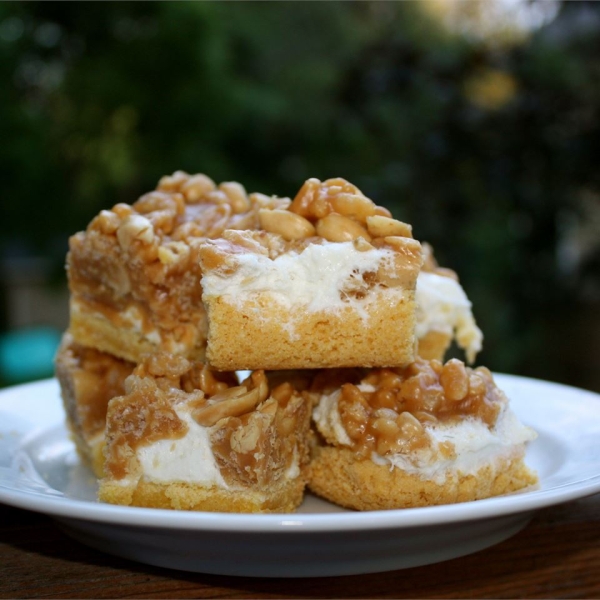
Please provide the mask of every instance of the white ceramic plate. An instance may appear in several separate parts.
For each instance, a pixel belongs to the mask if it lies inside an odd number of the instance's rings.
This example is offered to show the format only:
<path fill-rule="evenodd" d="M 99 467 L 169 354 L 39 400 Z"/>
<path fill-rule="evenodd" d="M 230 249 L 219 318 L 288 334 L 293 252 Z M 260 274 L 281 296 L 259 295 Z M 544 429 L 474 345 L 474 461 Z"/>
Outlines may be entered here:
<path fill-rule="evenodd" d="M 99 550 L 149 564 L 190 571 L 228 575 L 294 577 L 343 575 L 392 570 L 437 562 L 475 552 L 506 539 L 524 527 L 537 509 L 600 492 L 600 395 L 552 383 L 499 374 L 495 379 L 510 397 L 517 416 L 537 430 L 540 437 L 529 446 L 527 461 L 540 474 L 540 489 L 497 498 L 447 506 L 361 513 L 348 511 L 308 495 L 296 515 L 251 515 L 173 511 L 103 505 L 95 501 L 96 485 L 91 473 L 81 466 L 64 425 L 64 415 L 55 379 L 0 390 L 0 502 L 54 516 L 69 535 Z"/>

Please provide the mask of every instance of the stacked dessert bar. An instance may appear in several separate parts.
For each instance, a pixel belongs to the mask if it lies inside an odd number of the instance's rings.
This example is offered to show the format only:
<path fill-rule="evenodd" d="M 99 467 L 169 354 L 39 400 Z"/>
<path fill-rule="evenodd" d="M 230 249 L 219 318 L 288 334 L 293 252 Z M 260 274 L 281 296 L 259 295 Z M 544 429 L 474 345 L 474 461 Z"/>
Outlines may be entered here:
<path fill-rule="evenodd" d="M 70 430 L 79 453 L 99 479 L 99 500 L 111 503 L 164 508 L 237 512 L 290 512 L 300 505 L 306 488 L 342 506 L 363 510 L 409 507 L 472 500 L 519 490 L 534 483 L 537 477 L 524 464 L 525 446 L 536 434 L 518 421 L 487 368 L 472 369 L 455 358 L 444 363 L 444 355 L 454 339 L 472 363 L 481 347 L 482 336 L 473 318 L 470 304 L 454 272 L 438 267 L 430 247 L 413 238 L 411 226 L 395 219 L 345 179 L 307 180 L 293 199 L 246 192 L 241 184 L 229 181 L 217 185 L 206 176 L 176 172 L 131 205 L 118 204 L 96 216 L 86 230 L 71 237 L 67 263 L 70 292 L 70 325 L 55 361 Z"/>

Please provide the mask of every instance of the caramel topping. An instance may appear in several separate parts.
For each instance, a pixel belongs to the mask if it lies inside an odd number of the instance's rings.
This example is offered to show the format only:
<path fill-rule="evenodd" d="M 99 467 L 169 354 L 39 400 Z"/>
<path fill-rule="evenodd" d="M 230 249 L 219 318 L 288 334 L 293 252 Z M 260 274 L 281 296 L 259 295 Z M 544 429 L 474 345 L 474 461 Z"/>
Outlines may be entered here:
<path fill-rule="evenodd" d="M 407 367 L 395 369 L 374 369 L 358 381 L 359 373 L 338 371 L 337 379 L 350 376 L 353 382 L 341 384 L 338 408 L 342 424 L 352 442 L 353 449 L 361 456 L 369 456 L 374 451 L 382 455 L 415 451 L 429 446 L 429 438 L 424 428 L 425 424 L 439 422 L 451 422 L 468 417 L 480 418 L 489 428 L 494 425 L 505 397 L 495 385 L 490 371 L 484 367 L 470 369 L 457 359 L 451 359 L 444 366 L 438 361 L 419 359 Z M 312 391 L 329 394 L 335 388 L 323 383 L 324 374 L 314 380 Z M 446 447 L 445 452 L 452 451 Z"/>
<path fill-rule="evenodd" d="M 370 250 L 370 242 L 377 239 L 380 245 L 384 244 L 390 246 L 401 253 L 411 254 L 416 250 L 418 254 L 418 268 L 422 261 L 420 243 L 397 240 L 412 240 L 412 229 L 410 225 L 391 218 L 391 213 L 368 198 L 354 185 L 342 178 L 329 179 L 322 182 L 314 177 L 306 181 L 290 205 L 289 210 L 297 219 L 292 219 L 290 214 L 286 219 L 261 219 L 261 226 L 267 230 L 281 233 L 287 240 L 307 238 L 313 235 L 312 223 L 317 235 L 331 242 L 353 241 L 358 250 Z M 269 221 L 274 221 L 271 228 Z M 408 247 L 413 248 L 407 252 Z"/>
<path fill-rule="evenodd" d="M 342 178 L 330 179 L 322 182 L 315 178 L 311 178 L 304 183 L 294 199 L 290 207 L 291 211 L 313 221 L 319 220 L 334 212 L 353 217 L 362 222 L 366 222 L 367 217 L 375 215 L 375 204 L 369 199 L 354 185 Z"/>

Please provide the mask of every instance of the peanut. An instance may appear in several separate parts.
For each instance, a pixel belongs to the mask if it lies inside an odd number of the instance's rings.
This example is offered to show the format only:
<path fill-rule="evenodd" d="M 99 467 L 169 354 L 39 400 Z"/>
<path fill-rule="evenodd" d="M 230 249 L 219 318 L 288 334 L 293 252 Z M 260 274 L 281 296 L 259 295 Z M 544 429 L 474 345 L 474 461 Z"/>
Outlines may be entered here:
<path fill-rule="evenodd" d="M 250 209 L 250 202 L 245 189 L 239 182 L 224 182 L 219 185 L 219 190 L 223 191 L 227 197 L 232 208 L 234 214 L 245 212 Z"/>
<path fill-rule="evenodd" d="M 93 220 L 90 225 L 90 228 L 98 230 L 105 234 L 112 234 L 116 232 L 120 224 L 121 220 L 115 212 L 106 210 L 102 210 Z"/>
<path fill-rule="evenodd" d="M 320 180 L 315 178 L 307 179 L 296 195 L 291 204 L 289 210 L 305 217 L 310 215 L 310 206 L 316 198 L 320 188 L 321 184 Z"/>
<path fill-rule="evenodd" d="M 128 216 L 132 215 L 134 212 L 133 208 L 129 205 L 124 203 L 119 203 L 112 207 L 112 212 L 114 212 L 119 218 L 123 219 Z"/>
<path fill-rule="evenodd" d="M 218 393 L 210 399 L 209 403 L 193 410 L 192 415 L 194 419 L 198 424 L 209 428 L 223 418 L 239 416 L 254 409 L 260 401 L 260 391 L 258 387 L 250 391 L 244 386 L 237 386 Z"/>
<path fill-rule="evenodd" d="M 355 239 L 354 238 L 353 243 L 354 247 L 357 251 L 362 252 L 363 252 L 375 249 L 373 248 L 375 247 L 362 237 L 359 237 Z"/>
<path fill-rule="evenodd" d="M 332 242 L 337 242 L 352 241 L 360 237 L 370 243 L 371 237 L 365 228 L 359 223 L 345 216 L 335 213 L 331 213 L 317 221 L 316 234 Z"/>
<path fill-rule="evenodd" d="M 372 237 L 381 237 L 396 236 L 412 238 L 412 227 L 408 224 L 385 216 L 373 215 L 366 218 L 367 229 Z"/>
<path fill-rule="evenodd" d="M 210 178 L 203 174 L 195 174 L 188 179 L 181 187 L 181 191 L 189 204 L 197 203 L 208 193 L 216 188 L 215 182 Z"/>
<path fill-rule="evenodd" d="M 259 220 L 261 228 L 271 233 L 275 233 L 281 235 L 285 240 L 290 241 L 302 239 L 315 235 L 315 227 L 305 218 L 295 213 L 285 210 L 273 209 L 275 210 L 263 209 L 259 209 Z"/>
<path fill-rule="evenodd" d="M 190 255 L 190 249 L 189 245 L 179 241 L 173 241 L 158 247 L 158 257 L 161 263 L 167 265 L 171 265 L 184 260 Z"/>
<path fill-rule="evenodd" d="M 375 214 L 375 205 L 371 200 L 362 195 L 343 192 L 330 196 L 329 201 L 333 211 L 345 216 L 351 217 L 364 224 Z"/>
<path fill-rule="evenodd" d="M 252 207 L 275 209 L 280 209 L 284 210 L 289 208 L 291 204 L 291 199 L 286 197 L 270 196 L 261 193 L 256 192 L 249 194 L 249 200 Z"/>
<path fill-rule="evenodd" d="M 381 239 L 388 245 L 391 246 L 397 250 L 414 256 L 418 256 L 420 262 L 422 262 L 421 246 L 420 243 L 412 238 L 397 236 L 387 236 Z"/>
<path fill-rule="evenodd" d="M 386 208 L 382 206 L 376 205 L 375 208 L 375 215 L 384 216 L 389 218 L 393 217 L 390 211 Z"/>
<path fill-rule="evenodd" d="M 409 439 L 421 435 L 423 432 L 423 426 L 415 416 L 409 412 L 405 411 L 400 414 L 396 420 L 396 422 L 401 431 L 402 436 L 407 439 Z"/>
<path fill-rule="evenodd" d="M 172 192 L 179 191 L 184 183 L 188 180 L 189 174 L 184 171 L 178 170 L 171 175 L 163 176 L 159 181 L 157 186 L 157 190 L 168 192 Z"/>
<path fill-rule="evenodd" d="M 451 401 L 461 401 L 466 397 L 469 391 L 469 381 L 466 369 L 464 363 L 456 359 L 450 359 L 443 367 L 440 376 L 440 382 L 444 390 L 446 398 Z"/>
<path fill-rule="evenodd" d="M 148 219 L 140 215 L 134 215 L 127 216 L 122 222 L 117 230 L 117 237 L 119 244 L 123 250 L 128 250 L 131 245 L 134 241 L 140 241 L 144 243 L 149 244 L 154 240 L 154 232 L 152 224 Z"/>

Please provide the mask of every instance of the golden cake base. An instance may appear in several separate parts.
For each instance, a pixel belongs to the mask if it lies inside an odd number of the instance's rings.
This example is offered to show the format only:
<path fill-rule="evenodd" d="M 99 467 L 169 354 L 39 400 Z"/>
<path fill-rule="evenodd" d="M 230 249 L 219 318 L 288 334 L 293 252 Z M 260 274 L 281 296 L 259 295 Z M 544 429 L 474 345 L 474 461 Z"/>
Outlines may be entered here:
<path fill-rule="evenodd" d="M 368 459 L 357 459 L 355 453 L 345 448 L 319 447 L 310 466 L 309 489 L 316 494 L 338 505 L 357 510 L 375 510 L 430 506 L 472 501 L 514 492 L 536 483 L 538 478 L 523 462 L 523 451 L 497 462 L 495 468 L 488 466 L 481 468 L 476 475 L 450 475 L 442 485 L 385 465 L 378 465 Z"/>
<path fill-rule="evenodd" d="M 271 487 L 267 487 L 259 491 L 251 489 L 243 490 L 225 490 L 214 486 L 208 487 L 182 482 L 158 483 L 141 480 L 133 485 L 120 485 L 104 480 L 100 480 L 99 500 L 107 503 L 132 506 L 182 510 L 247 513 L 292 513 L 302 502 L 305 485 L 305 478 L 297 478 Z"/>
<path fill-rule="evenodd" d="M 304 312 L 299 309 L 292 316 L 285 307 L 276 303 L 269 293 L 258 294 L 254 299 L 234 305 L 222 297 L 206 298 L 209 320 L 207 360 L 213 368 L 221 370 L 260 369 L 270 370 L 349 367 L 402 366 L 414 361 L 415 352 L 415 305 L 412 292 L 401 292 L 394 300 L 390 295 L 375 299 L 366 306 L 363 315 L 351 306 L 335 311 Z"/>

